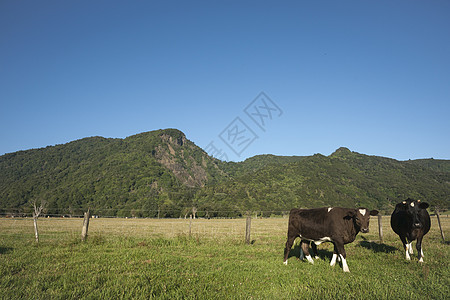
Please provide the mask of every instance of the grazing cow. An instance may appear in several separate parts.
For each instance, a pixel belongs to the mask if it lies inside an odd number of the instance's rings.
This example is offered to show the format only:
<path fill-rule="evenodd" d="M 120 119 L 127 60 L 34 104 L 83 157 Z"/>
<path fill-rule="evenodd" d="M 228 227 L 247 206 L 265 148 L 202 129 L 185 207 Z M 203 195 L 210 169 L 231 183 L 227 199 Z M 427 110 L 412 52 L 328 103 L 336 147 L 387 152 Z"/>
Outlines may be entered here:
<path fill-rule="evenodd" d="M 350 208 L 332 207 L 325 208 L 307 209 L 291 209 L 289 217 L 288 235 L 284 255 L 284 264 L 287 264 L 288 256 L 295 239 L 299 236 L 302 240 L 301 247 L 307 259 L 310 263 L 314 263 L 309 253 L 309 240 L 318 245 L 323 242 L 332 242 L 334 245 L 334 254 L 329 265 L 334 266 L 338 257 L 340 258 L 344 272 L 350 272 L 346 260 L 346 253 L 343 245 L 353 242 L 359 232 L 367 233 L 369 230 L 369 220 L 371 215 L 374 216 L 379 212 L 375 210 L 370 211 L 365 208 L 354 209 Z"/>
<path fill-rule="evenodd" d="M 406 259 L 410 260 L 410 254 L 413 254 L 412 241 L 417 240 L 416 246 L 418 253 L 418 258 L 420 262 L 423 262 L 422 240 L 424 235 L 430 230 L 431 223 L 429 214 L 426 209 L 429 207 L 429 203 L 417 201 L 409 198 L 406 200 L 397 204 L 394 211 L 391 216 L 391 227 L 396 234 L 398 234 L 403 244 L 406 255 Z"/>

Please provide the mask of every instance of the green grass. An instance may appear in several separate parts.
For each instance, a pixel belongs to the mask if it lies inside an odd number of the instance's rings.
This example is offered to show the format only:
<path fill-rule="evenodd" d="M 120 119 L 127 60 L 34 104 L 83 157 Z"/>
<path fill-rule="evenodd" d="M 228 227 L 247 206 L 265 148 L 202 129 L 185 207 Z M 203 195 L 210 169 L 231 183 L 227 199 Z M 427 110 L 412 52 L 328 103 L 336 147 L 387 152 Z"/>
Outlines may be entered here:
<path fill-rule="evenodd" d="M 126 298 L 147 299 L 151 298 L 166 299 L 294 299 L 298 298 L 377 299 L 448 299 L 450 295 L 450 257 L 449 244 L 442 243 L 435 218 L 430 232 L 424 239 L 425 263 L 420 264 L 415 256 L 412 261 L 406 261 L 400 241 L 389 228 L 389 218 L 383 218 L 384 244 L 379 244 L 376 218 L 372 218 L 371 233 L 363 235 L 359 234 L 355 242 L 346 246 L 348 262 L 351 273 L 344 273 L 339 265 L 329 267 L 332 245 L 328 243 L 319 246 L 320 258 L 314 265 L 298 260 L 299 247 L 295 245 L 288 266 L 282 265 L 287 226 L 287 219 L 252 219 L 252 245 L 244 244 L 245 220 L 194 220 L 189 237 L 189 220 L 159 220 L 91 219 L 87 242 L 80 242 L 82 219 L 39 219 L 40 244 L 34 242 L 32 219 L 0 219 L 0 299 L 69 299 L 78 298 L 97 299 Z M 446 230 L 450 229 L 450 218 L 442 218 Z"/>

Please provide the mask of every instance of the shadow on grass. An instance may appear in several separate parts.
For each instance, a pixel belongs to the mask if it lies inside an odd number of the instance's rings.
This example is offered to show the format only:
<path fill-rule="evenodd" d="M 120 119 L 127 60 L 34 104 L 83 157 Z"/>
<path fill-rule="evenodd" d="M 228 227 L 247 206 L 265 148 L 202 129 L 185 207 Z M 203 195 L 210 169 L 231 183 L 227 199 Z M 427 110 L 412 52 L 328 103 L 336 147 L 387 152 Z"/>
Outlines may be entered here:
<path fill-rule="evenodd" d="M 302 249 L 301 251 L 301 246 L 300 244 L 296 244 L 291 250 L 288 256 L 288 258 L 293 257 L 295 257 L 301 260 L 305 259 L 304 258 L 304 255 Z M 314 253 L 314 255 L 311 248 L 310 249 L 310 254 L 314 256 L 315 255 L 319 256 L 320 259 L 324 259 L 326 257 L 332 258 L 331 257 L 333 253 L 334 252 L 324 249 L 317 249 L 318 254 Z"/>
<path fill-rule="evenodd" d="M 321 259 L 325 259 L 323 258 L 328 257 L 330 259 L 331 259 L 333 252 L 334 251 L 331 251 L 323 249 L 318 249 L 318 254 L 317 254 Z"/>
<path fill-rule="evenodd" d="M 288 260 L 291 257 L 295 257 L 301 259 L 300 256 L 302 251 L 301 250 L 301 246 L 299 244 L 295 244 L 293 248 L 290 251 L 288 256 Z"/>
<path fill-rule="evenodd" d="M 13 249 L 14 248 L 6 247 L 0 247 L 0 255 L 3 254 L 5 254 L 12 251 Z"/>
<path fill-rule="evenodd" d="M 359 241 L 359 246 L 363 247 L 367 249 L 371 250 L 376 253 L 392 253 L 398 250 L 396 247 L 390 246 L 383 243 L 379 243 L 367 241 L 361 241 L 360 243 Z"/>

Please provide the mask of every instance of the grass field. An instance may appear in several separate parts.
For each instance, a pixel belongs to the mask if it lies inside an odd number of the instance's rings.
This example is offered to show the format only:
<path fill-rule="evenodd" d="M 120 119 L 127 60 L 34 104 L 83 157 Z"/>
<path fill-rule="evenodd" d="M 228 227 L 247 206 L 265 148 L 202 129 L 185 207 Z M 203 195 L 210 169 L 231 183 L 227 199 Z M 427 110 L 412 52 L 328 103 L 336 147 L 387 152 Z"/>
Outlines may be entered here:
<path fill-rule="evenodd" d="M 223 220 L 193 220 L 189 236 L 189 220 L 117 219 L 90 219 L 89 236 L 86 242 L 79 241 L 83 219 L 39 219 L 40 243 L 34 242 L 33 219 L 0 219 L 0 299 L 71 299 L 75 298 L 100 299 L 132 298 L 141 299 L 157 298 L 166 299 L 324 299 L 450 299 L 450 256 L 449 243 L 442 242 L 436 218 L 432 217 L 432 230 L 425 236 L 423 244 L 425 263 L 419 263 L 416 256 L 410 261 L 406 261 L 400 240 L 390 229 L 389 217 L 383 217 L 384 244 L 378 241 L 377 218 L 372 218 L 369 234 L 359 234 L 355 242 L 346 246 L 348 263 L 351 273 L 344 273 L 339 265 L 329 267 L 333 247 L 331 243 L 320 244 L 319 249 L 320 259 L 313 265 L 295 258 L 299 255 L 298 239 L 287 266 L 283 265 L 283 253 L 287 229 L 287 218 L 253 219 L 251 231 L 252 245 L 244 244 L 245 219 Z M 450 236 L 450 218 L 442 217 L 444 231 Z"/>

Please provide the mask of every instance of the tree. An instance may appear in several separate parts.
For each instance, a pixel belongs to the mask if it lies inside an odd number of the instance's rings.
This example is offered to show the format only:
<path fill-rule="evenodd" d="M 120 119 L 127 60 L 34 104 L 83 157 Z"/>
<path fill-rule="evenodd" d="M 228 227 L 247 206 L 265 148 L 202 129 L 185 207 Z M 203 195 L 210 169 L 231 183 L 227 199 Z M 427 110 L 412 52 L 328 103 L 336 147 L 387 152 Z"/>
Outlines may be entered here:
<path fill-rule="evenodd" d="M 39 241 L 39 237 L 37 224 L 37 220 L 38 218 L 45 208 L 47 203 L 46 202 L 45 200 L 41 200 L 38 206 L 38 202 L 36 199 L 32 202 L 34 210 L 33 211 L 33 217 L 34 225 L 35 237 L 37 244 Z"/>

